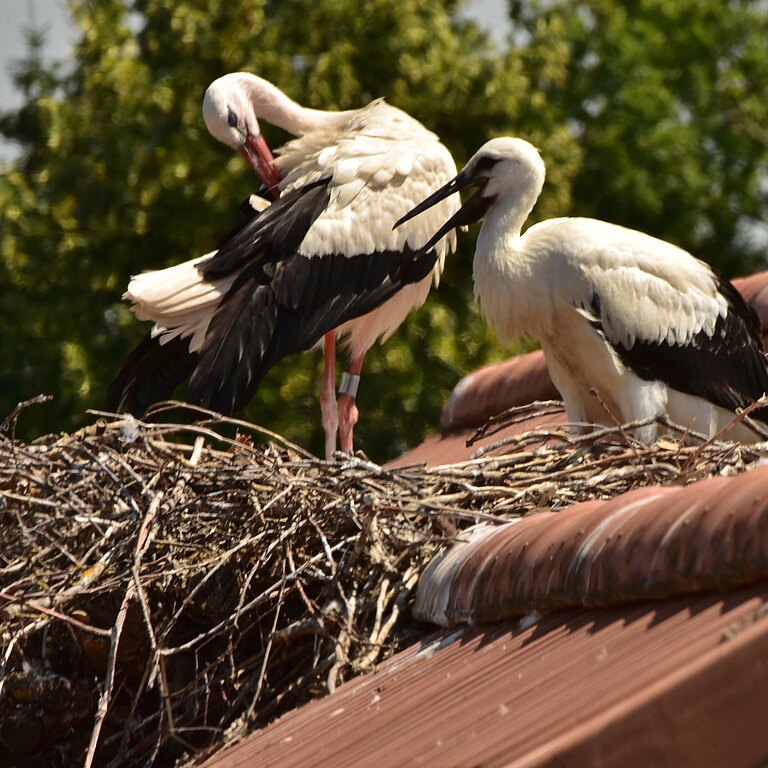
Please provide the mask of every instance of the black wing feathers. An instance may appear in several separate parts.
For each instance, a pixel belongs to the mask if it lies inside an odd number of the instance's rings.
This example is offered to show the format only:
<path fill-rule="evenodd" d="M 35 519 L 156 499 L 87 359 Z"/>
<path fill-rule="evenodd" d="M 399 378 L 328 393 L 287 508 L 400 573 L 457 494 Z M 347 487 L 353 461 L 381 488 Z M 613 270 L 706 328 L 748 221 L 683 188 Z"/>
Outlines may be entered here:
<path fill-rule="evenodd" d="M 732 410 L 748 406 L 768 391 L 768 362 L 763 352 L 757 315 L 732 284 L 717 273 L 718 289 L 728 302 L 727 316 L 717 318 L 713 336 L 700 331 L 688 345 L 674 345 L 636 341 L 630 349 L 617 344 L 616 349 L 624 363 L 642 378 L 649 380 L 662 380 L 674 389 L 703 398 L 719 406 Z M 752 412 L 751 416 L 768 424 L 768 409 L 762 408 Z"/>
<path fill-rule="evenodd" d="M 266 372 L 281 359 L 314 346 L 322 336 L 345 322 L 371 312 L 394 295 L 401 287 L 428 278 L 436 262 L 436 251 L 385 251 L 361 255 L 333 254 L 307 257 L 298 251 L 310 227 L 329 203 L 328 180 L 324 179 L 284 194 L 261 213 L 248 207 L 244 221 L 224 238 L 216 255 L 199 267 L 204 278 L 211 279 L 237 274 L 235 280 L 212 317 L 202 349 L 193 355 L 188 352 L 183 364 L 174 360 L 167 383 L 160 374 L 161 354 L 157 343 L 137 348 L 127 360 L 110 390 L 112 401 L 147 405 L 170 396 L 181 374 L 190 378 L 186 400 L 227 414 L 242 407 L 252 397 Z M 141 351 L 150 356 L 144 361 Z"/>
<path fill-rule="evenodd" d="M 337 254 L 308 258 L 296 253 L 278 262 L 267 261 L 275 267 L 274 277 L 267 283 L 262 282 L 263 270 L 260 264 L 247 267 L 225 298 L 210 325 L 200 360 L 190 382 L 189 399 L 225 413 L 240 408 L 251 398 L 266 372 L 283 358 L 310 348 L 328 332 L 347 321 L 368 313 L 393 296 L 400 288 L 429 276 L 436 261 L 436 251 L 424 254 L 407 249 L 404 253 L 389 251 L 350 257 Z"/>
<path fill-rule="evenodd" d="M 154 403 L 171 398 L 177 387 L 188 378 L 194 369 L 197 361 L 197 354 L 188 352 L 189 339 L 176 338 L 164 344 L 148 333 L 126 359 L 120 371 L 108 389 L 106 406 L 107 410 L 128 412 L 138 416 L 143 415 L 147 408 Z"/>
<path fill-rule="evenodd" d="M 255 218 L 260 215 L 260 210 L 254 207 L 251 202 L 251 198 L 255 196 L 253 195 L 246 199 L 239 205 L 239 209 L 242 214 L 240 221 L 227 232 L 219 241 L 217 248 L 219 250 L 225 245 Z"/>
<path fill-rule="evenodd" d="M 329 198 L 327 187 L 329 179 L 323 179 L 300 189 L 287 192 L 260 213 L 253 211 L 221 242 L 217 254 L 201 268 L 202 275 L 209 279 L 225 276 L 254 261 L 270 258 L 275 261 L 282 257 L 296 252 L 310 227 L 326 206 Z"/>

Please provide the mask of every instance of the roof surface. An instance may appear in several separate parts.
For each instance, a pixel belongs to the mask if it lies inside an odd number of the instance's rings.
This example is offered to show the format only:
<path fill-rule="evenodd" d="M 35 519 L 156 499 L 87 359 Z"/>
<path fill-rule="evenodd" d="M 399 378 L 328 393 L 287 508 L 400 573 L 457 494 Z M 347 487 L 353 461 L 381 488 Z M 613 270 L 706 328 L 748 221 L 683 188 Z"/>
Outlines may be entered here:
<path fill-rule="evenodd" d="M 456 545 L 432 586 L 434 602 L 424 599 L 420 614 L 448 624 L 460 621 L 503 619 L 497 624 L 446 629 L 394 656 L 376 672 L 352 680 L 327 697 L 307 704 L 213 757 L 205 766 L 245 767 L 352 766 L 470 768 L 556 766 L 756 766 L 768 763 L 768 579 L 766 573 L 768 506 L 768 468 L 758 468 L 741 475 L 705 481 L 684 487 L 645 488 L 609 501 L 584 502 L 556 513 L 540 513 L 496 529 L 473 545 Z M 476 452 L 522 432 L 564 422 L 563 413 L 541 414 L 468 446 L 467 441 L 488 417 L 526 402 L 556 397 L 539 352 L 465 376 L 443 410 L 442 436 L 432 436 L 389 466 L 466 461 Z M 768 328 L 768 271 L 735 282 Z M 508 617 L 534 608 L 544 610 L 566 603 L 582 605 L 514 619 Z M 690 589 L 711 591 L 673 598 L 648 598 Z M 630 601 L 601 608 L 582 606 Z M 710 590 L 726 587 L 734 590 L 725 594 Z"/>
<path fill-rule="evenodd" d="M 487 622 L 519 615 L 531 610 L 550 610 L 564 606 L 604 606 L 641 599 L 730 588 L 768 578 L 768 467 L 762 466 L 731 477 L 717 477 L 684 486 L 645 486 L 607 500 L 584 501 L 557 512 L 539 512 L 500 526 L 482 525 L 469 530 L 444 554 L 432 560 L 420 578 L 414 613 L 418 618 L 447 626 L 462 622 Z"/>
<path fill-rule="evenodd" d="M 733 284 L 740 292 L 745 299 L 753 308 L 757 313 L 760 323 L 763 339 L 763 345 L 766 346 L 766 342 L 768 335 L 768 271 L 762 271 L 749 276 L 733 280 Z"/>
<path fill-rule="evenodd" d="M 768 757 L 768 729 L 764 728 L 768 704 L 768 582 L 725 596 L 720 595 L 642 603 L 628 607 L 598 610 L 573 609 L 480 629 L 467 628 L 443 632 L 394 656 L 378 672 L 350 681 L 332 694 L 292 712 L 240 744 L 222 751 L 205 764 L 207 768 L 330 766 L 355 766 L 445 768 L 512 766 L 755 766 Z"/>
<path fill-rule="evenodd" d="M 462 378 L 454 388 L 443 409 L 440 425 L 443 435 L 482 424 L 488 419 L 506 409 L 539 400 L 560 399 L 559 393 L 552 382 L 547 369 L 543 354 L 540 350 L 515 357 L 501 363 L 485 367 Z"/>

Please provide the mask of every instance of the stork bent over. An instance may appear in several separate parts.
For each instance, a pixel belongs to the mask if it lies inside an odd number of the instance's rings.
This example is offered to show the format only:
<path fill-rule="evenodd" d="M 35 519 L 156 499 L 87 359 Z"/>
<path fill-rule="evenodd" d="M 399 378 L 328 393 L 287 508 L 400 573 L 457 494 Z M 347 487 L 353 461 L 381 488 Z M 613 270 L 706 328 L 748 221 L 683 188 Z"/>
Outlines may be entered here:
<path fill-rule="evenodd" d="M 453 232 L 423 247 L 442 220 L 458 211 L 458 201 L 446 200 L 437 210 L 415 219 L 408 228 L 393 230 L 394 222 L 423 197 L 456 174 L 455 163 L 437 137 L 409 115 L 379 99 L 360 109 L 337 112 L 309 109 L 296 104 L 271 83 L 248 73 L 233 73 L 213 82 L 206 92 L 202 113 L 212 135 L 242 153 L 275 199 L 264 211 L 250 215 L 211 257 L 194 264 L 204 302 L 205 330 L 185 324 L 190 312 L 189 284 L 181 292 L 166 270 L 135 278 L 156 285 L 154 308 L 136 307 L 155 321 L 155 342 L 145 342 L 153 358 L 143 371 L 141 350 L 135 350 L 111 390 L 118 404 L 130 403 L 134 392 L 142 391 L 142 405 L 149 404 L 152 388 L 145 381 L 162 379 L 161 391 L 189 376 L 187 400 L 226 414 L 243 406 L 253 395 L 267 370 L 282 358 L 323 342 L 325 349 L 322 407 L 326 457 L 334 456 L 338 423 L 342 451 L 351 452 L 357 412 L 355 394 L 366 351 L 378 340 L 387 340 L 414 307 L 420 306 L 442 270 L 445 254 L 456 247 Z M 297 135 L 273 158 L 260 134 L 259 118 Z M 350 371 L 343 377 L 338 405 L 335 396 L 335 349 L 338 338 L 349 347 Z M 162 341 L 172 344 L 177 363 L 160 375 Z M 183 312 L 173 302 L 176 295 L 184 297 Z M 127 298 L 136 296 L 130 285 Z M 185 281 L 195 276 L 187 270 Z"/>

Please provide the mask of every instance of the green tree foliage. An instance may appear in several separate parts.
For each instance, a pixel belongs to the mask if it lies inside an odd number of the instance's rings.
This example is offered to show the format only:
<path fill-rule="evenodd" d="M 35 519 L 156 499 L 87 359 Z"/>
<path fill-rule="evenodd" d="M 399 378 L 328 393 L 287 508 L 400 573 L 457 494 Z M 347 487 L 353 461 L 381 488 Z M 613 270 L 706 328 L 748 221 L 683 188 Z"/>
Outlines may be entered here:
<path fill-rule="evenodd" d="M 131 274 L 176 263 L 211 250 L 238 217 L 237 205 L 257 183 L 241 159 L 207 135 L 199 111 L 207 83 L 225 72 L 246 69 L 270 79 L 301 103 L 318 108 L 350 108 L 382 95 L 415 116 L 444 138 L 460 166 L 488 137 L 517 133 L 537 143 L 548 164 L 548 182 L 534 218 L 577 212 L 620 221 L 675 240 L 731 270 L 754 263 L 746 222 L 765 219 L 765 118 L 757 83 L 766 81 L 765 53 L 755 42 L 765 20 L 758 3 L 682 2 L 689 16 L 682 20 L 662 3 L 640 2 L 637 19 L 616 2 L 512 4 L 513 44 L 498 52 L 475 25 L 462 20 L 460 1 L 320 0 L 71 0 L 68 4 L 80 32 L 71 72 L 41 66 L 39 38 L 16 75 L 25 98 L 23 109 L 0 118 L 0 132 L 20 142 L 22 155 L 0 178 L 0 381 L 0 414 L 41 391 L 55 395 L 53 403 L 25 412 L 19 426 L 28 437 L 53 429 L 70 430 L 89 420 L 83 410 L 102 406 L 106 386 L 144 330 L 119 299 Z M 360 393 L 359 445 L 377 460 L 390 457 L 435 427 L 443 400 L 461 374 L 506 354 L 485 327 L 472 300 L 471 269 L 474 232 L 447 265 L 441 287 L 386 345 L 370 352 Z M 244 415 L 318 451 L 322 445 L 318 406 L 320 355 L 309 351 L 273 370 Z M 288 137 L 265 125 L 266 138 L 275 147 Z M 722 21 L 734 8 L 739 18 Z"/>
<path fill-rule="evenodd" d="M 556 37 L 566 41 L 569 51 L 563 76 L 557 78 L 542 70 L 533 84 L 578 139 L 585 160 L 573 182 L 573 213 L 602 217 L 675 242 L 730 274 L 742 273 L 764 263 L 768 236 L 768 110 L 768 5 L 752 0 L 643 0 L 630 4 L 607 0 L 511 2 L 511 15 L 528 35 L 534 50 L 543 41 Z"/>

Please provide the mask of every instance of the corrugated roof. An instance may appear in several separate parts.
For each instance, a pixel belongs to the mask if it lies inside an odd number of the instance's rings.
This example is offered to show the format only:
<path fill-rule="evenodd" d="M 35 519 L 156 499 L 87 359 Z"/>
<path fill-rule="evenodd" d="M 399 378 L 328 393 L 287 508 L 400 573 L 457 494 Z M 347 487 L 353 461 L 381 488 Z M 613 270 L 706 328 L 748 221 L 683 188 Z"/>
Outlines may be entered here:
<path fill-rule="evenodd" d="M 419 618 L 449 627 L 459 622 L 489 622 L 536 610 L 549 610 L 568 605 L 596 606 L 715 589 L 725 589 L 768 578 L 768 467 L 761 467 L 733 477 L 719 477 L 682 487 L 647 486 L 606 501 L 596 500 L 580 503 L 558 512 L 541 512 L 499 527 L 482 526 L 471 529 L 466 541 L 457 543 L 432 561 L 420 578 L 414 614 Z"/>
<path fill-rule="evenodd" d="M 537 400 L 560 399 L 560 395 L 551 380 L 542 351 L 535 351 L 495 365 L 485 367 L 462 378 L 454 388 L 443 409 L 440 425 L 443 434 L 457 431 L 482 424 L 491 417 L 509 408 L 527 404 Z"/>
<path fill-rule="evenodd" d="M 760 320 L 764 348 L 768 339 L 768 271 L 762 271 L 743 278 L 739 278 L 733 281 L 734 286 L 738 289 L 747 302 L 754 308 L 757 313 Z"/>
<path fill-rule="evenodd" d="M 381 768 L 474 768 L 554 766 L 727 766 L 749 768 L 768 759 L 768 730 L 764 727 L 768 706 L 768 582 L 727 596 L 705 596 L 636 605 L 619 609 L 561 611 L 542 618 L 503 623 L 492 628 L 445 631 L 393 657 L 381 670 L 346 683 L 331 695 L 292 712 L 240 744 L 224 750 L 205 764 L 207 768 L 276 768 L 370 766 Z"/>

